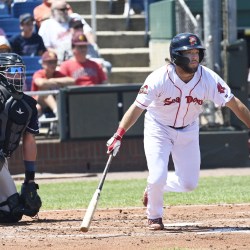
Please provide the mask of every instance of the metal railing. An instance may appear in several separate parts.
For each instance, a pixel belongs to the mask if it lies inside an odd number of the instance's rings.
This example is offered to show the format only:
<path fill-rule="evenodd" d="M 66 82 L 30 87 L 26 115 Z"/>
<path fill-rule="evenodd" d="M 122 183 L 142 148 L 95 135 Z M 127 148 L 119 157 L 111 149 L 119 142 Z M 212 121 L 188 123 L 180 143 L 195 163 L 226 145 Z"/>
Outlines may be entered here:
<path fill-rule="evenodd" d="M 189 8 L 186 4 L 184 0 L 177 0 L 176 3 L 175 7 L 176 9 L 176 33 L 190 32 L 196 34 L 201 38 L 202 36 L 202 27 L 201 16 L 197 14 L 195 18 L 193 14 L 192 14 Z"/>

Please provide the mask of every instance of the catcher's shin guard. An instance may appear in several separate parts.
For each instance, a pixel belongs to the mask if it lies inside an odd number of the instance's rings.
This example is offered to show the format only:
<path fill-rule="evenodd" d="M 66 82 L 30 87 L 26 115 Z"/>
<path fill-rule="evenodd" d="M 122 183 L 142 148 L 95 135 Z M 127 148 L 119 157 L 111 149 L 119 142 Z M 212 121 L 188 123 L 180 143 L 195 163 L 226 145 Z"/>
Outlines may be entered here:
<path fill-rule="evenodd" d="M 22 219 L 23 213 L 21 212 L 21 208 L 19 198 L 20 198 L 18 193 L 14 193 L 16 194 L 11 195 L 6 201 L 1 203 L 0 206 L 4 206 L 6 205 L 9 207 L 10 211 L 8 211 L 0 210 L 0 223 L 15 223 Z"/>

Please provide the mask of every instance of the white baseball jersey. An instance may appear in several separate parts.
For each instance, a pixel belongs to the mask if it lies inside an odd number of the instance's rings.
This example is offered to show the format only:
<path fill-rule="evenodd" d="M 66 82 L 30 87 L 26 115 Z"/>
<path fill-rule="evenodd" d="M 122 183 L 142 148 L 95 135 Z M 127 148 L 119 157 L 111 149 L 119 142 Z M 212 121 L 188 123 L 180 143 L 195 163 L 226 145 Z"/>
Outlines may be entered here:
<path fill-rule="evenodd" d="M 202 105 L 205 100 L 209 100 L 212 101 L 219 106 L 224 106 L 233 96 L 229 87 L 222 79 L 221 77 L 211 70 L 204 66 L 200 65 L 192 80 L 185 84 L 178 76 L 175 71 L 175 67 L 171 64 L 169 64 L 157 69 L 148 76 L 140 90 L 135 102 L 137 106 L 143 109 L 147 109 L 146 116 L 150 116 L 161 124 L 177 127 L 187 126 L 196 120 L 203 111 Z"/>

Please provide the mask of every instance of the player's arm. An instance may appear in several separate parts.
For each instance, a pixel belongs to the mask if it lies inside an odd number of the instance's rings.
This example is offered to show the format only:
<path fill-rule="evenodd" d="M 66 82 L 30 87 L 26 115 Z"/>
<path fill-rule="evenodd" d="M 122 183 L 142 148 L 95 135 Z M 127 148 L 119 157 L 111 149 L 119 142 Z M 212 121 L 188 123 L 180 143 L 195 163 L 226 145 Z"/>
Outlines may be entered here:
<path fill-rule="evenodd" d="M 123 136 L 128 129 L 133 126 L 143 112 L 144 110 L 136 106 L 135 103 L 133 103 L 124 115 L 115 134 L 108 140 L 107 145 L 108 150 L 107 151 L 108 154 L 112 153 L 114 157 L 116 155 L 119 150 L 121 144 L 121 140 Z"/>
<path fill-rule="evenodd" d="M 23 136 L 23 156 L 25 168 L 25 178 L 24 182 L 21 187 L 21 190 L 20 199 L 24 207 L 23 208 L 23 214 L 33 217 L 38 213 L 40 209 L 42 204 L 41 199 L 36 190 L 40 188 L 39 187 L 35 182 L 34 180 L 35 176 L 35 162 L 37 154 L 37 148 L 35 139 L 35 135 L 26 131 Z"/>
<path fill-rule="evenodd" d="M 32 134 L 28 132 L 25 132 L 23 136 L 23 159 L 26 161 L 34 161 L 36 160 L 37 152 L 37 148 L 35 139 L 35 135 Z"/>
<path fill-rule="evenodd" d="M 236 97 L 234 97 L 228 102 L 224 105 L 231 109 L 236 116 L 249 128 L 250 128 L 250 112 L 248 108 Z"/>
<path fill-rule="evenodd" d="M 61 87 L 75 84 L 75 80 L 71 77 L 62 77 L 58 78 L 52 78 L 48 79 L 42 78 L 38 78 L 34 79 L 34 83 L 42 90 L 50 88 L 59 88 Z"/>
<path fill-rule="evenodd" d="M 124 129 L 126 131 L 131 127 L 134 125 L 134 124 L 138 119 L 144 110 L 136 106 L 135 103 L 133 103 L 124 115 L 119 125 L 119 127 Z"/>

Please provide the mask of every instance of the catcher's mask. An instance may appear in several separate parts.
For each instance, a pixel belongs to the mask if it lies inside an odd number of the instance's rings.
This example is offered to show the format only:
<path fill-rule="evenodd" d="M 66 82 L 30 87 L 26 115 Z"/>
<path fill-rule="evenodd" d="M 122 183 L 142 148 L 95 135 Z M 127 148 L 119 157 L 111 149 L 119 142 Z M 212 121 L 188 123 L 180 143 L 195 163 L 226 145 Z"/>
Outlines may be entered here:
<path fill-rule="evenodd" d="M 13 93 L 17 92 L 19 93 L 23 92 L 23 86 L 25 82 L 25 66 L 21 57 L 18 55 L 14 53 L 0 53 L 0 84 L 7 88 L 9 92 Z"/>
<path fill-rule="evenodd" d="M 204 55 L 204 51 L 205 49 L 201 43 L 201 41 L 197 35 L 190 33 L 180 33 L 173 38 L 170 45 L 170 52 L 171 62 L 181 67 L 184 66 L 184 67 L 188 65 L 190 61 L 187 57 L 183 56 L 181 52 L 193 49 L 198 49 L 199 51 L 199 62 L 203 61 Z"/>

